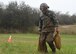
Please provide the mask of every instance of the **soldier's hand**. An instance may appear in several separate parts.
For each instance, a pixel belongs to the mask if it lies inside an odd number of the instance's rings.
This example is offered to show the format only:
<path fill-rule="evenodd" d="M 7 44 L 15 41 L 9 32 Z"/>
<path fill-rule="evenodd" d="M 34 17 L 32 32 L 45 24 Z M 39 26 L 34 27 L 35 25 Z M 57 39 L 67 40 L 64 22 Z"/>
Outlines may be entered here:
<path fill-rule="evenodd" d="M 58 34 L 59 32 L 59 28 L 57 26 L 56 29 L 55 29 Z"/>

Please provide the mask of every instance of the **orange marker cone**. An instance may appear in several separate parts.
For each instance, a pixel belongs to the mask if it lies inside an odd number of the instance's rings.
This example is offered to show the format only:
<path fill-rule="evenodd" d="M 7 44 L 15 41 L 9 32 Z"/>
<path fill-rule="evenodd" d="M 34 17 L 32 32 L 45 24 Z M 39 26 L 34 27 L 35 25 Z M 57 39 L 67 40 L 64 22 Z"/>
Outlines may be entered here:
<path fill-rule="evenodd" d="M 12 39 L 11 34 L 9 38 L 8 37 L 8 42 L 11 43 L 12 41 Z"/>

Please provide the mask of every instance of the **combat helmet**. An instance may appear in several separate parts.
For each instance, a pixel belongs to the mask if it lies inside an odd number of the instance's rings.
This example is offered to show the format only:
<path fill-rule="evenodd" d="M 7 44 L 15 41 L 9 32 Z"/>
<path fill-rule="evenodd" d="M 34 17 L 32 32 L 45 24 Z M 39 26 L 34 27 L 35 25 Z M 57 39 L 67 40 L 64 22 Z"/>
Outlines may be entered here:
<path fill-rule="evenodd" d="M 45 3 L 42 3 L 40 6 L 40 10 L 46 8 L 46 9 L 50 7 Z"/>

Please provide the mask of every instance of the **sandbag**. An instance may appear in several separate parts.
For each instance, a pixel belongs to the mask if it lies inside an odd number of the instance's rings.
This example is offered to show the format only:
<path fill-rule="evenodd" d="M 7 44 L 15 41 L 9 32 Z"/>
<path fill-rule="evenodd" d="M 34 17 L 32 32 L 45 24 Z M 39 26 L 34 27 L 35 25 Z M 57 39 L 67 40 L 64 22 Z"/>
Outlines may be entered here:
<path fill-rule="evenodd" d="M 54 39 L 54 41 L 56 48 L 60 50 L 61 48 L 61 38 L 59 34 L 60 33 L 56 33 Z"/>

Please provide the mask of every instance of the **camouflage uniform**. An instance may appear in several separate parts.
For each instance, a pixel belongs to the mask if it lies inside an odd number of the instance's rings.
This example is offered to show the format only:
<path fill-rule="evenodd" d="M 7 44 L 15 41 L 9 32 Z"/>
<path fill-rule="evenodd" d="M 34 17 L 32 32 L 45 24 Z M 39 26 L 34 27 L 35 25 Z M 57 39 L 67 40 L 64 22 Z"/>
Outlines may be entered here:
<path fill-rule="evenodd" d="M 38 50 L 42 52 L 47 52 L 47 48 L 46 43 L 47 42 L 52 50 L 52 52 L 56 52 L 56 51 L 53 41 L 55 28 L 58 27 L 58 20 L 57 20 L 54 12 L 49 10 L 47 10 L 47 11 L 44 15 L 43 13 L 41 17 L 40 15 L 39 23 L 40 33 L 41 31 L 39 39 L 39 45 Z"/>

